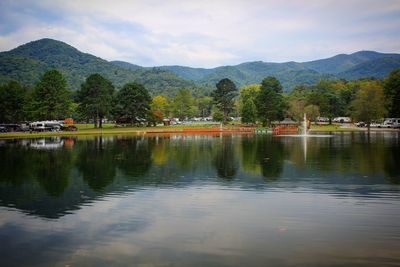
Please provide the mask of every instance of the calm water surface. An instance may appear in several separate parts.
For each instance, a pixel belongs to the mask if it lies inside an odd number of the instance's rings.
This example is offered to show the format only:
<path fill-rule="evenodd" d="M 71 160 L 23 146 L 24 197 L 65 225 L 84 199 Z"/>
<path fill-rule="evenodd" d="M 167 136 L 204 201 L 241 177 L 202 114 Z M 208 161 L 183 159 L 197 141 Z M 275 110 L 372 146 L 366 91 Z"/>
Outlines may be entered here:
<path fill-rule="evenodd" d="M 339 133 L 330 138 L 307 138 L 240 135 L 219 135 L 116 136 L 36 139 L 28 140 L 0 140 L 0 266 L 285 266 L 400 266 L 400 133 Z"/>

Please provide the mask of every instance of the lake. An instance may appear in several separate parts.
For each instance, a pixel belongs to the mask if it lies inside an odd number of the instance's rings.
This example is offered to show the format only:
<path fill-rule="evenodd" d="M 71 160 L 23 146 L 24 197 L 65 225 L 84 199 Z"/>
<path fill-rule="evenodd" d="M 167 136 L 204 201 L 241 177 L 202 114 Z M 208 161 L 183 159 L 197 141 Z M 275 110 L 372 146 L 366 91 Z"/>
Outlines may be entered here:
<path fill-rule="evenodd" d="M 0 140 L 0 266 L 268 266 L 400 266 L 400 132 L 349 133 L 334 133 L 332 137 L 310 137 L 306 138 L 283 136 L 234 134 L 230 135 L 204 135 L 102 136 L 95 137 Z"/>

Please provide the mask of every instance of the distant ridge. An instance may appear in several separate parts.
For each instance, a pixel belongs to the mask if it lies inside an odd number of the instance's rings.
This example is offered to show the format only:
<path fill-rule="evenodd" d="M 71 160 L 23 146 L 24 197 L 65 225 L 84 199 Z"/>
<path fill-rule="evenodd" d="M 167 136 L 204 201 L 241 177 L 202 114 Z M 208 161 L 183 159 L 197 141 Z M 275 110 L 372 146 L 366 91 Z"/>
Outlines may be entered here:
<path fill-rule="evenodd" d="M 361 51 L 350 54 L 340 54 L 329 58 L 305 62 L 294 62 L 276 63 L 259 61 L 247 62 L 232 66 L 222 66 L 214 68 L 194 68 L 183 66 L 160 66 L 148 68 L 122 61 L 108 61 L 87 53 L 82 53 L 77 49 L 61 41 L 46 38 L 27 43 L 9 51 L 0 53 L 0 82 L 5 82 L 11 80 L 17 80 L 28 85 L 34 85 L 43 73 L 47 70 L 53 68 L 59 69 L 65 76 L 71 89 L 78 89 L 87 76 L 93 73 L 99 73 L 112 81 L 117 87 L 121 87 L 124 83 L 135 81 L 143 84 L 154 94 L 173 95 L 180 88 L 189 88 L 197 95 L 208 94 L 219 80 L 226 78 L 233 80 L 237 86 L 254 83 L 259 83 L 265 76 L 274 76 L 278 78 L 286 91 L 290 91 L 297 84 L 313 84 L 322 79 L 336 79 L 343 78 L 351 80 L 366 77 L 383 78 L 392 70 L 400 67 L 400 54 L 390 53 L 381 53 L 373 51 Z"/>
<path fill-rule="evenodd" d="M 81 85 L 90 74 L 97 72 L 113 82 L 115 86 L 120 87 L 126 83 L 135 81 L 143 84 L 154 94 L 166 94 L 173 95 L 178 88 L 188 88 L 194 90 L 196 94 L 199 90 L 194 82 L 186 80 L 167 70 L 153 69 L 146 69 L 129 63 L 119 62 L 113 63 L 87 53 L 83 53 L 71 46 L 63 42 L 45 38 L 22 45 L 9 51 L 0 53 L 0 82 L 6 82 L 10 80 L 16 80 L 28 85 L 33 85 L 38 81 L 45 71 L 54 68 L 60 70 L 65 76 L 69 87 L 73 90 L 79 89 Z M 129 64 L 129 69 L 124 65 Z"/>

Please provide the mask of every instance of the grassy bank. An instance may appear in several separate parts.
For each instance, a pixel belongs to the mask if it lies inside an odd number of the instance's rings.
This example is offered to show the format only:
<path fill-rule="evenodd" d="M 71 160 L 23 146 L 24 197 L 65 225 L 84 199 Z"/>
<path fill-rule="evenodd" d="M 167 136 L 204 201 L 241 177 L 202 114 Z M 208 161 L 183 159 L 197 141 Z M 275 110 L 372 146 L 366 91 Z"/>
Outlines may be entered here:
<path fill-rule="evenodd" d="M 113 124 L 103 124 L 103 128 L 94 128 L 92 124 L 76 124 L 78 131 L 74 132 L 70 131 L 50 132 L 20 132 L 0 133 L 0 139 L 19 138 L 33 138 L 57 136 L 72 136 L 105 135 L 125 135 L 134 134 L 178 132 L 184 129 L 206 128 L 217 127 L 220 125 L 212 124 L 204 124 L 182 125 L 165 126 L 147 127 L 118 127 Z M 311 132 L 353 132 L 366 131 L 366 128 L 346 127 L 342 127 L 339 125 L 331 124 L 333 125 L 312 125 L 310 131 Z M 388 129 L 376 129 L 374 128 L 370 131 L 398 131 L 400 130 Z M 236 126 L 233 125 L 228 125 L 223 127 L 225 130 Z"/>
<path fill-rule="evenodd" d="M 340 125 L 333 124 L 329 125 L 328 124 L 324 124 L 322 125 L 311 125 L 311 127 L 310 131 L 313 132 L 349 132 L 360 131 L 364 130 L 362 128 L 350 127 L 343 127 Z"/>
<path fill-rule="evenodd" d="M 79 131 L 71 131 L 49 132 L 18 132 L 0 133 L 0 139 L 11 138 L 36 138 L 40 137 L 63 136 L 72 136 L 95 135 L 99 135 L 132 134 L 140 134 L 148 132 L 160 132 L 179 131 L 184 129 L 193 128 L 205 128 L 216 127 L 219 125 L 205 124 L 183 125 L 164 126 L 148 127 L 117 127 L 113 124 L 103 124 L 103 128 L 94 128 L 92 124 L 75 124 Z"/>

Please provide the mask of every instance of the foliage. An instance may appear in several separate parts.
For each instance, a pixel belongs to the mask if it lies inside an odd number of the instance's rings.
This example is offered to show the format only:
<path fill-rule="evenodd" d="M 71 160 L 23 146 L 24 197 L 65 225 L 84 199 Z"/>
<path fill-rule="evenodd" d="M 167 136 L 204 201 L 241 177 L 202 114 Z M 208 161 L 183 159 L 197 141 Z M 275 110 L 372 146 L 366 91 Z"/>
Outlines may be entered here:
<path fill-rule="evenodd" d="M 259 84 L 252 84 L 244 86 L 243 85 L 240 89 L 239 100 L 238 107 L 239 105 L 239 110 L 241 113 L 244 103 L 249 99 L 250 99 L 254 102 L 256 96 L 260 90 L 261 85 Z"/>
<path fill-rule="evenodd" d="M 27 104 L 27 89 L 23 87 L 16 81 L 12 81 L 8 83 L 0 86 L 0 123 L 11 123 L 20 122 L 25 120 L 24 108 Z"/>
<path fill-rule="evenodd" d="M 315 122 L 317 118 L 320 114 L 319 107 L 315 105 L 309 105 L 304 108 L 304 112 L 306 113 L 307 117 L 310 121 L 314 121 Z"/>
<path fill-rule="evenodd" d="M 373 120 L 377 120 L 381 118 L 386 114 L 386 110 L 384 97 L 383 90 L 381 83 L 377 81 L 366 81 L 362 83 L 360 88 L 356 94 L 356 96 L 352 103 L 354 109 L 353 113 L 353 117 L 358 120 L 370 124 Z"/>
<path fill-rule="evenodd" d="M 237 94 L 237 90 L 235 84 L 230 80 L 225 78 L 225 79 L 220 80 L 216 85 L 216 90 L 212 91 L 212 95 L 214 102 L 219 109 L 223 112 L 223 123 L 226 123 L 229 112 L 233 110 L 234 104 L 234 98 L 235 98 Z"/>
<path fill-rule="evenodd" d="M 199 114 L 197 114 L 201 117 L 207 117 L 211 115 L 213 101 L 211 97 L 205 96 L 206 97 L 201 97 L 196 99 L 197 107 Z"/>
<path fill-rule="evenodd" d="M 221 122 L 223 121 L 224 117 L 223 113 L 219 110 L 218 109 L 214 109 L 212 113 L 212 117 L 214 121 Z"/>
<path fill-rule="evenodd" d="M 306 102 L 304 99 L 292 98 L 293 99 L 289 99 L 288 102 L 289 107 L 287 113 L 288 117 L 289 117 L 297 121 L 301 121 L 303 117 L 303 115 L 305 111 L 305 106 Z"/>
<path fill-rule="evenodd" d="M 178 119 L 183 120 L 187 117 L 193 117 L 196 113 L 196 108 L 194 104 L 194 99 L 191 93 L 188 89 L 179 89 L 176 94 L 174 98 L 173 97 L 172 109 L 174 116 L 180 118 Z"/>
<path fill-rule="evenodd" d="M 388 106 L 388 116 L 391 117 L 400 117 L 400 69 L 395 69 L 397 70 L 392 71 L 389 75 L 384 81 L 384 92 L 386 100 L 386 102 Z"/>
<path fill-rule="evenodd" d="M 255 123 L 256 121 L 257 114 L 257 110 L 253 100 L 250 98 L 248 98 L 244 104 L 242 108 L 241 115 L 242 119 L 240 120 L 244 123 Z"/>
<path fill-rule="evenodd" d="M 170 112 L 170 104 L 167 97 L 160 95 L 156 95 L 158 96 L 153 97 L 151 104 L 151 110 L 161 112 L 163 116 L 169 116 Z"/>
<path fill-rule="evenodd" d="M 261 121 L 265 124 L 270 124 L 274 120 L 283 120 L 284 116 L 287 106 L 284 100 L 282 93 L 282 87 L 279 81 L 274 77 L 267 77 L 262 81 L 260 91 L 257 95 L 256 99 L 256 103 L 258 111 L 258 116 Z"/>
<path fill-rule="evenodd" d="M 118 92 L 115 99 L 115 103 L 114 114 L 117 120 L 121 120 L 129 122 L 133 124 L 139 121 L 148 117 L 150 108 L 151 98 L 150 94 L 144 86 L 140 84 L 134 83 L 128 83 Z"/>
<path fill-rule="evenodd" d="M 41 79 L 36 85 L 33 96 L 33 100 L 32 107 L 33 105 L 34 116 L 36 119 L 45 120 L 63 119 L 70 114 L 68 113 L 71 102 L 69 98 L 69 92 L 66 87 L 66 82 L 63 76 L 59 71 L 55 70 L 50 70 L 45 73 Z"/>
<path fill-rule="evenodd" d="M 112 83 L 108 80 L 99 74 L 91 74 L 81 86 L 81 88 L 78 92 L 79 110 L 83 117 L 88 119 L 93 118 L 94 125 L 97 127 L 97 121 L 99 118 L 99 127 L 102 128 L 102 119 L 110 113 L 112 106 L 112 99 L 114 91 L 114 87 Z"/>

